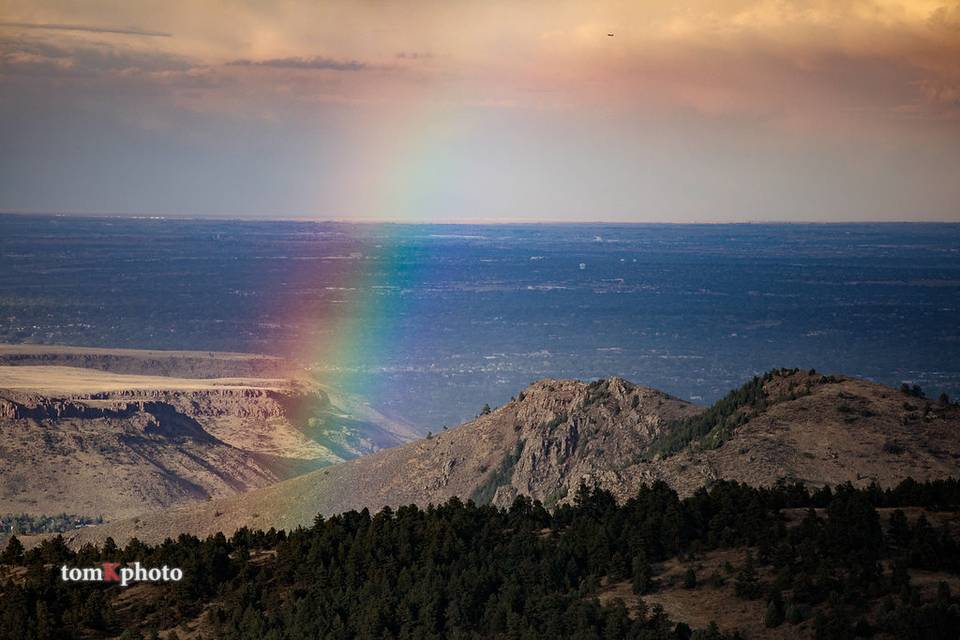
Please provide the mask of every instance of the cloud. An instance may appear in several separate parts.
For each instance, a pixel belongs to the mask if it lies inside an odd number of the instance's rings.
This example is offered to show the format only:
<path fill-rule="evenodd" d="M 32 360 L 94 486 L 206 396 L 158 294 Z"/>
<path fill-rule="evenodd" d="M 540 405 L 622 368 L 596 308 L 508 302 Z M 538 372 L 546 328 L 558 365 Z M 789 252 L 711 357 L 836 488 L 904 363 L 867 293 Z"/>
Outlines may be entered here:
<path fill-rule="evenodd" d="M 690 0 L 683 3 L 561 0 L 377 3 L 233 2 L 226 20 L 222 3 L 170 0 L 163 3 L 78 3 L 59 0 L 0 0 L 0 109 L 0 147 L 24 169 L 0 171 L 1 206 L 19 193 L 29 207 L 143 208 L 319 210 L 376 214 L 382 203 L 400 203 L 411 211 L 529 212 L 664 210 L 668 216 L 700 216 L 706 206 L 727 217 L 864 212 L 864 217 L 915 211 L 917 217 L 957 216 L 960 120 L 960 4 L 955 0 Z M 443 166 L 443 181 L 395 171 L 395 167 Z M 280 159 L 281 171 L 263 171 L 263 148 Z M 381 190 L 369 187 L 371 175 L 394 176 Z M 84 25 L 142 25 L 153 31 Z"/>
<path fill-rule="evenodd" d="M 952 6 L 946 5 L 939 7 L 930 14 L 929 22 L 932 26 L 950 31 L 960 31 L 960 2 Z"/>
<path fill-rule="evenodd" d="M 418 60 L 431 59 L 435 56 L 429 52 L 407 51 L 401 51 L 396 54 L 397 59 L 410 60 Z"/>
<path fill-rule="evenodd" d="M 309 57 L 290 57 L 259 60 L 239 59 L 226 63 L 231 66 L 266 67 L 284 69 L 317 70 L 350 71 L 363 71 L 376 68 L 375 66 L 356 60 L 340 60 L 318 56 Z"/>
<path fill-rule="evenodd" d="M 105 34 L 114 34 L 129 35 L 151 37 L 172 37 L 173 34 L 164 32 L 146 30 L 134 27 L 128 27 L 124 28 L 116 27 L 106 27 L 72 24 L 38 23 L 12 22 L 0 22 L 0 27 L 31 29 L 75 31 L 81 32 Z"/>
<path fill-rule="evenodd" d="M 929 101 L 934 104 L 943 106 L 949 109 L 960 109 L 960 83 L 956 84 L 950 84 L 946 82 L 938 82 L 934 80 L 924 80 L 919 83 L 920 87 Z"/>
<path fill-rule="evenodd" d="M 72 78 L 115 77 L 119 75 L 130 75 L 188 71 L 194 68 L 188 60 L 177 55 L 151 50 L 144 50 L 115 46 L 105 43 L 75 42 L 59 42 L 20 37 L 6 38 L 0 37 L 0 77 L 18 76 L 39 79 L 45 77 Z"/>

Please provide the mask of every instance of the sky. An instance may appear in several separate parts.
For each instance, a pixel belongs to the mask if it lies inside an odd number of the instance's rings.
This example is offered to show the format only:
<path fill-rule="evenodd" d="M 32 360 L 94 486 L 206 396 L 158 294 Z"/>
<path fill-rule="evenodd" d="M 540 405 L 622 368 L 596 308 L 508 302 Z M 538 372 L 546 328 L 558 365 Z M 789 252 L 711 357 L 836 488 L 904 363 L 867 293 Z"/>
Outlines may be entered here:
<path fill-rule="evenodd" d="M 663 222 L 933 220 L 960 221 L 960 1 L 954 0 L 728 0 L 684 2 L 520 1 L 297 2 L 0 0 L 0 211 L 115 214 L 210 215 L 427 222 L 614 221 Z"/>

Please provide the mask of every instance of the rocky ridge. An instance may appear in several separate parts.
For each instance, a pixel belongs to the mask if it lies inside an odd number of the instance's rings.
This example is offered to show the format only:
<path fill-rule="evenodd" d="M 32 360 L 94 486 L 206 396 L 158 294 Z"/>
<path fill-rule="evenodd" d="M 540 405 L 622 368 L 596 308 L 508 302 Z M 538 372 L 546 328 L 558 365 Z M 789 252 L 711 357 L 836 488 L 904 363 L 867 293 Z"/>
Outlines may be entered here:
<path fill-rule="evenodd" d="M 118 540 L 133 536 L 153 541 L 179 531 L 201 534 L 232 531 L 241 526 L 286 528 L 309 524 L 317 513 L 329 515 L 352 509 L 437 504 L 454 496 L 506 506 L 518 495 L 528 495 L 550 506 L 571 500 L 579 483 L 603 485 L 621 500 L 631 496 L 642 483 L 663 480 L 685 495 L 722 478 L 760 486 L 791 479 L 814 485 L 842 483 L 893 485 L 910 476 L 920 480 L 960 475 L 960 406 L 923 400 L 866 380 L 795 370 L 781 370 L 753 381 L 731 394 L 722 411 L 706 410 L 658 391 L 613 378 L 589 383 L 565 380 L 546 380 L 534 383 L 512 401 L 486 415 L 432 437 L 339 464 L 245 494 L 160 512 L 135 524 L 128 521 L 82 531 L 72 542 L 97 541 L 110 534 Z M 684 436 L 679 451 L 661 453 L 663 439 Z"/>

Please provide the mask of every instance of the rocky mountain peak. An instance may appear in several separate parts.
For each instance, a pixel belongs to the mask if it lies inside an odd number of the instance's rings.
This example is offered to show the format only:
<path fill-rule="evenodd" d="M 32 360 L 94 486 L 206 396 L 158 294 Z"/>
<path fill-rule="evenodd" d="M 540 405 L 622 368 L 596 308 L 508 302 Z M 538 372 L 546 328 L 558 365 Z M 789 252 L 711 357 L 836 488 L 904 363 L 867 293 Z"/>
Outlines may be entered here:
<path fill-rule="evenodd" d="M 491 493 L 495 504 L 507 504 L 518 494 L 530 495 L 552 505 L 571 496 L 577 483 L 615 474 L 617 470 L 635 462 L 667 425 L 674 420 L 698 413 L 698 407 L 659 391 L 637 385 L 616 376 L 589 382 L 570 380 L 541 380 L 531 385 L 500 413 L 501 419 L 507 419 L 512 412 L 518 439 L 515 448 L 502 463 L 500 473 L 489 481 L 499 483 Z"/>

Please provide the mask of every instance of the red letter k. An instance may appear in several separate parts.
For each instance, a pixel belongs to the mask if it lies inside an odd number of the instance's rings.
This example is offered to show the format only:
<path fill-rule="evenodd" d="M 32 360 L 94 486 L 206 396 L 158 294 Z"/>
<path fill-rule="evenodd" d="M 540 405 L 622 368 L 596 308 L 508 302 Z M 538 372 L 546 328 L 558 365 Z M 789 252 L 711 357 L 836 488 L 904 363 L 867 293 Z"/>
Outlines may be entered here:
<path fill-rule="evenodd" d="M 117 568 L 121 564 L 117 562 L 103 562 L 103 567 L 104 581 L 109 582 L 109 581 L 120 582 L 120 577 L 117 572 Z"/>

